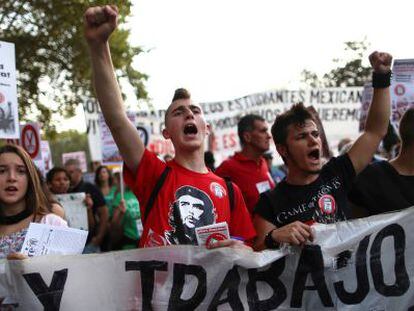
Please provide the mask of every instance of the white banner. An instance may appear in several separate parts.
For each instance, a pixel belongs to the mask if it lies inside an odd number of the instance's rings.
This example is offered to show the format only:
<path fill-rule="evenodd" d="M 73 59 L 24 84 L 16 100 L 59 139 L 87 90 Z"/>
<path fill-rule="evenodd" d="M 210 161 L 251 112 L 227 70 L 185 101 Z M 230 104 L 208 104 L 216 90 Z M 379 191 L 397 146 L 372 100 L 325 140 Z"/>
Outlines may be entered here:
<path fill-rule="evenodd" d="M 19 132 L 18 107 L 17 94 L 16 70 L 15 59 L 15 45 L 11 43 L 0 41 L 0 138 L 19 138 Z"/>
<path fill-rule="evenodd" d="M 324 127 L 327 138 L 331 147 L 336 146 L 340 139 L 347 137 L 353 139 L 358 136 L 358 125 L 362 95 L 362 88 L 328 88 L 324 89 L 288 90 L 277 90 L 254 94 L 228 101 L 201 104 L 207 120 L 211 123 L 214 131 L 216 141 L 215 145 L 216 147 L 215 155 L 218 162 L 233 154 L 240 149 L 237 131 L 237 123 L 242 116 L 250 113 L 260 115 L 272 126 L 277 116 L 290 108 L 292 104 L 302 102 L 307 106 L 313 106 L 318 113 Z"/>
<path fill-rule="evenodd" d="M 88 138 L 88 143 L 92 162 L 93 161 L 102 161 L 101 138 L 100 130 L 98 122 L 100 110 L 98 103 L 95 99 L 88 99 L 83 102 L 83 105 L 87 132 Z"/>
<path fill-rule="evenodd" d="M 348 137 L 355 140 L 359 134 L 359 122 L 362 97 L 362 88 L 356 87 L 352 88 L 333 88 L 298 90 L 276 90 L 254 94 L 233 100 L 201 104 L 207 121 L 211 124 L 214 131 L 215 140 L 213 144 L 216 161 L 216 165 L 229 156 L 240 149 L 237 131 L 237 123 L 243 115 L 251 113 L 261 115 L 269 124 L 270 128 L 273 124 L 276 116 L 290 108 L 293 103 L 302 102 L 307 106 L 312 106 L 316 109 L 323 124 L 328 141 L 331 147 L 335 147 L 341 138 Z M 151 126 L 153 131 L 148 149 L 161 155 L 175 153 L 171 143 L 162 138 L 161 132 L 164 127 L 164 121 L 165 109 L 151 112 L 142 111 L 137 113 L 137 122 L 145 122 Z M 275 149 L 272 140 L 272 149 Z"/>
<path fill-rule="evenodd" d="M 315 241 L 302 249 L 296 248 L 273 251 L 254 252 L 225 248 L 208 251 L 202 247 L 186 246 L 174 246 L 89 255 L 36 257 L 29 260 L 5 262 L 0 274 L 0 295 L 3 308 L 8 303 L 15 302 L 21 310 L 124 310 L 215 310 L 273 310 L 279 308 L 285 310 L 407 310 L 414 307 L 414 239 L 411 234 L 414 230 L 414 207 L 403 211 L 329 225 L 314 225 Z"/>

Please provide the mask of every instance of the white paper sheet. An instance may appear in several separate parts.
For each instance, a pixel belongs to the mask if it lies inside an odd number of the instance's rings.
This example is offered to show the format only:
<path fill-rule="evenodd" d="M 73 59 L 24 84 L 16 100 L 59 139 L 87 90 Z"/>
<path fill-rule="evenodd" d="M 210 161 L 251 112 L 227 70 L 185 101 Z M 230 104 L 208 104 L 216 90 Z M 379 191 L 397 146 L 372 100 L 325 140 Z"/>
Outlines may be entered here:
<path fill-rule="evenodd" d="M 81 254 L 84 248 L 87 239 L 88 231 L 71 228 L 61 227 L 35 223 L 31 223 L 29 227 L 22 247 L 21 252 L 29 257 L 51 254 L 59 254 L 63 255 L 74 254 Z"/>

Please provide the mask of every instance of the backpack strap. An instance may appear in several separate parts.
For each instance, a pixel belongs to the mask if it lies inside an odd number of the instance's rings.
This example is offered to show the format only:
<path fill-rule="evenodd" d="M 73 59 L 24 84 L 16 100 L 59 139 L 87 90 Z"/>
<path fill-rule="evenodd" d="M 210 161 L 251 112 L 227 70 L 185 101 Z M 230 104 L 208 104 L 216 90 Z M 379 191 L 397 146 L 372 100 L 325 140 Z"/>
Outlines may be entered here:
<path fill-rule="evenodd" d="M 224 177 L 225 182 L 227 187 L 229 199 L 230 209 L 231 213 L 233 211 L 235 206 L 234 197 L 234 188 L 232 183 L 229 177 Z"/>
<path fill-rule="evenodd" d="M 154 204 L 156 198 L 159 192 L 163 185 L 168 174 L 171 169 L 169 166 L 166 166 L 162 173 L 158 179 L 152 191 L 147 203 L 145 210 L 144 217 L 141 219 L 143 224 L 144 224 L 149 215 L 150 212 Z"/>

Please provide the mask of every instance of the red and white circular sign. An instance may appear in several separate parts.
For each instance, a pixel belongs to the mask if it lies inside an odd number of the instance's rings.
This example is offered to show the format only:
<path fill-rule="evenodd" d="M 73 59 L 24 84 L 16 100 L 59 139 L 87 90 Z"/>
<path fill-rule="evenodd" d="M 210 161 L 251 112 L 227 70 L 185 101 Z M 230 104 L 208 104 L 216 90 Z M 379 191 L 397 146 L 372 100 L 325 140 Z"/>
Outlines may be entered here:
<path fill-rule="evenodd" d="M 30 124 L 28 124 L 23 127 L 21 135 L 21 143 L 23 148 L 25 149 L 32 159 L 35 159 L 39 153 L 40 147 L 40 140 L 37 133 L 36 129 Z"/>
<path fill-rule="evenodd" d="M 401 84 L 397 84 L 394 89 L 394 91 L 395 95 L 399 96 L 403 96 L 405 93 L 405 86 Z"/>
<path fill-rule="evenodd" d="M 320 209 L 322 213 L 330 215 L 330 214 L 334 214 L 336 209 L 336 204 L 335 200 L 333 196 L 328 194 L 325 194 L 319 199 L 318 204 Z"/>

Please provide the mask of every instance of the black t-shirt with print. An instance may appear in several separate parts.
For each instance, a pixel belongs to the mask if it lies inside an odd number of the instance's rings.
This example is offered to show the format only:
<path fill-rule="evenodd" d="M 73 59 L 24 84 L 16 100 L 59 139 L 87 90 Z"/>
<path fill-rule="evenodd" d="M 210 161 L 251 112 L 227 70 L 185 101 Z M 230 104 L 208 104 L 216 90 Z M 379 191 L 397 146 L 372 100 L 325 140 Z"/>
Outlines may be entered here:
<path fill-rule="evenodd" d="M 355 177 L 355 170 L 347 154 L 333 158 L 324 165 L 317 179 L 309 185 L 292 185 L 287 183 L 285 179 L 277 185 L 275 189 L 262 193 L 254 211 L 256 213 L 268 221 L 279 227 L 286 225 L 295 221 L 300 221 L 304 222 L 313 221 L 321 223 L 330 223 L 345 220 L 351 217 L 351 213 L 347 203 L 347 194 Z"/>
<path fill-rule="evenodd" d="M 348 197 L 351 202 L 366 209 L 370 215 L 374 215 L 386 212 L 395 211 L 414 206 L 414 176 L 400 175 L 390 163 L 386 161 L 379 161 L 371 164 L 358 175 Z"/>

